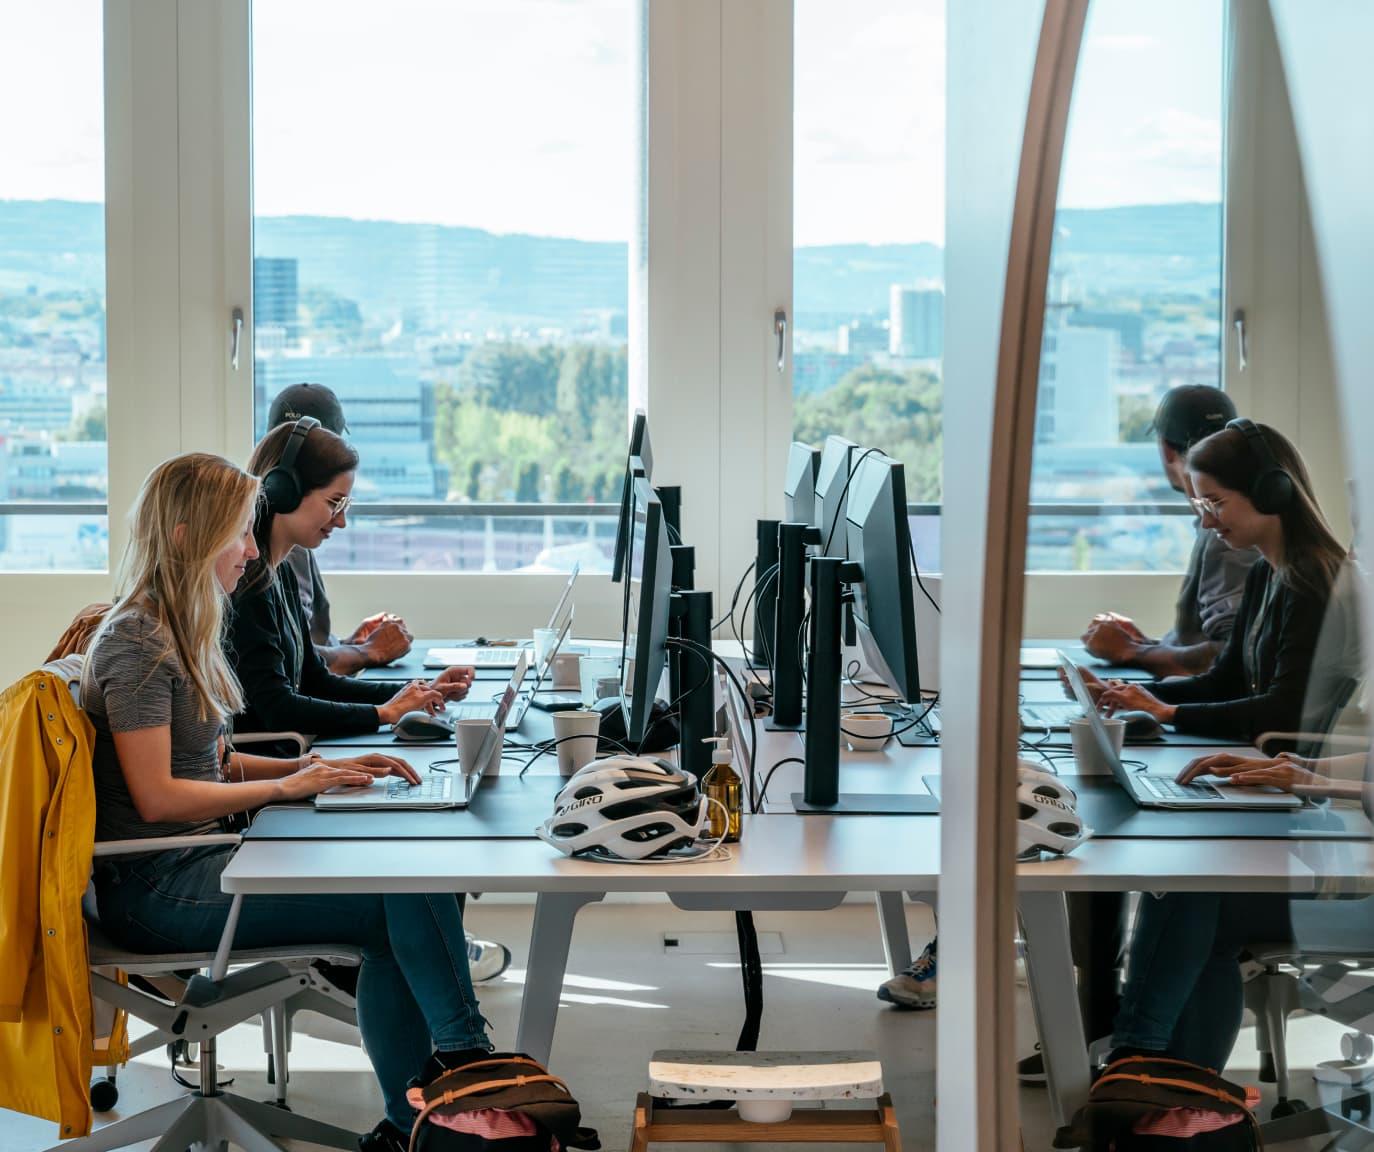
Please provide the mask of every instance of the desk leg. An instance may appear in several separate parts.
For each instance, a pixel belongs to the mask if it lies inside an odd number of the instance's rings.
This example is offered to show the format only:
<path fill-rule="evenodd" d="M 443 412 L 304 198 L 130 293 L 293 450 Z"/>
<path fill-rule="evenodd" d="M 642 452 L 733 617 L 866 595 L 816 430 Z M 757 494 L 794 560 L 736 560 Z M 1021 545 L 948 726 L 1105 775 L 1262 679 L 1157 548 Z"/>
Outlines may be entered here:
<path fill-rule="evenodd" d="M 1087 1044 L 1079 1009 L 1070 944 L 1066 901 L 1063 892 L 1024 892 L 1019 899 L 1022 929 L 1026 944 L 1026 965 L 1031 998 L 1042 1050 L 1054 1120 L 1062 1126 L 1086 1100 L 1090 1086 Z"/>
<path fill-rule="evenodd" d="M 600 901 L 604 896 L 603 892 L 539 893 L 536 902 L 515 1048 L 542 1063 L 548 1064 L 575 919 L 581 908 L 588 903 Z"/>
<path fill-rule="evenodd" d="M 904 897 L 901 891 L 891 892 L 879 892 L 875 894 L 885 956 L 890 976 L 895 976 L 907 969 L 912 963 L 911 949 L 904 909 Z"/>

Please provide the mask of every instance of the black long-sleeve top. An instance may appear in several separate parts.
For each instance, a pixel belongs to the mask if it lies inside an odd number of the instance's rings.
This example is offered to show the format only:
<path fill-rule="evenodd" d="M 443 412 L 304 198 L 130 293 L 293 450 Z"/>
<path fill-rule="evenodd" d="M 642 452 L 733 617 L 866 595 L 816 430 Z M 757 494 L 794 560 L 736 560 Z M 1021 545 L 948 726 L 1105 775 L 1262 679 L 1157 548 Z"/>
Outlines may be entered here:
<path fill-rule="evenodd" d="M 1330 598 L 1291 589 L 1262 558 L 1251 567 L 1235 622 L 1224 647 L 1211 669 L 1199 675 L 1156 681 L 1145 686 L 1158 699 L 1177 706 L 1173 724 L 1178 731 L 1251 743 L 1263 732 L 1324 729 L 1348 698 L 1355 681 L 1342 670 L 1324 670 L 1320 677 L 1322 700 L 1308 699 L 1319 636 Z"/>
<path fill-rule="evenodd" d="M 375 732 L 381 725 L 376 706 L 391 699 L 396 686 L 332 674 L 316 651 L 300 599 L 297 579 L 289 563 L 276 568 L 274 580 L 241 589 L 234 595 L 228 652 L 245 694 L 246 708 L 233 722 L 236 732 L 291 731 L 323 738 L 347 736 Z"/>

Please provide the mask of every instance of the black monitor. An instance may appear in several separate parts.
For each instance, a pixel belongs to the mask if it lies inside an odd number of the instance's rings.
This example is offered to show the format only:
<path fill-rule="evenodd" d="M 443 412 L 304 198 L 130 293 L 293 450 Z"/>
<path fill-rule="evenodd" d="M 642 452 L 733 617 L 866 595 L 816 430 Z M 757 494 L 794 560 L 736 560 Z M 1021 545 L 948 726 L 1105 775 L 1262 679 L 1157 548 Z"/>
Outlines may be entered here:
<path fill-rule="evenodd" d="M 784 486 L 784 522 L 815 524 L 816 480 L 820 464 L 821 454 L 820 450 L 802 442 L 793 442 L 789 449 Z"/>
<path fill-rule="evenodd" d="M 865 659 L 887 686 L 909 702 L 920 702 L 911 559 L 912 555 L 903 464 L 875 452 L 859 461 L 851 478 L 847 501 L 847 547 L 849 560 L 862 568 L 862 578 L 853 585 L 855 622 Z"/>
<path fill-rule="evenodd" d="M 672 563 L 668 531 L 661 503 L 645 478 L 633 481 L 630 523 L 626 562 L 627 609 L 622 654 L 621 694 L 628 743 L 636 744 L 644 739 L 648 720 L 665 666 L 671 593 Z"/>
<path fill-rule="evenodd" d="M 847 538 L 845 524 L 846 489 L 854 462 L 862 455 L 856 443 L 843 437 L 832 435 L 827 437 L 821 456 L 815 483 L 815 518 L 811 523 L 820 531 L 822 554 L 842 559 L 846 557 Z"/>
<path fill-rule="evenodd" d="M 620 508 L 612 570 L 612 582 L 618 582 L 623 578 L 629 533 L 633 483 L 635 474 L 631 463 L 637 459 L 641 462 L 642 473 L 646 479 L 652 479 L 652 452 L 646 416 L 644 410 L 636 410 L 634 414 L 621 497 Z"/>

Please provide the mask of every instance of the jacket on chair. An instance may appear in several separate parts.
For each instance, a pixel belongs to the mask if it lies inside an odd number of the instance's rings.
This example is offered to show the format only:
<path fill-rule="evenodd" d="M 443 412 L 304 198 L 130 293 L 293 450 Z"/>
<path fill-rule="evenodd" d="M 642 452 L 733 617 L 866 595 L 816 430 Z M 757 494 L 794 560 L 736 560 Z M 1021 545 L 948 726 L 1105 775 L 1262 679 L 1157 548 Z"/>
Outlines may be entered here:
<path fill-rule="evenodd" d="M 89 1089 L 94 1047 L 87 944 L 81 901 L 90 879 L 95 820 L 95 801 L 91 764 L 94 730 L 67 687 L 79 673 L 80 659 L 48 665 L 13 684 L 0 697 L 0 1106 L 57 1121 L 62 1139 L 88 1134 L 91 1124 Z"/>

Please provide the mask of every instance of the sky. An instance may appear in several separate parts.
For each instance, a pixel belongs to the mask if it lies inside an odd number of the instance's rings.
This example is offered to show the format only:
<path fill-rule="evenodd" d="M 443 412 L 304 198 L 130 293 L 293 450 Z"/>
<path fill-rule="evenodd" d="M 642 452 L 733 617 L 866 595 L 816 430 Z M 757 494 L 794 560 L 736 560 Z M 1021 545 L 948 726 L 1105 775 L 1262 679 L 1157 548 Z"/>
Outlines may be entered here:
<path fill-rule="evenodd" d="M 313 214 L 424 222 L 595 240 L 626 240 L 630 232 L 633 149 L 630 0 L 326 0 L 258 0 L 253 9 L 254 208 L 260 215 Z M 794 234 L 797 244 L 942 242 L 944 201 L 944 0 L 795 0 Z M 1220 199 L 1222 0 L 1093 0 L 1076 83 L 1059 201 L 1070 208 Z M 98 200 L 103 196 L 100 0 L 46 0 L 8 6 L 0 49 L 0 106 L 25 112 L 0 118 L 0 198 Z"/>

